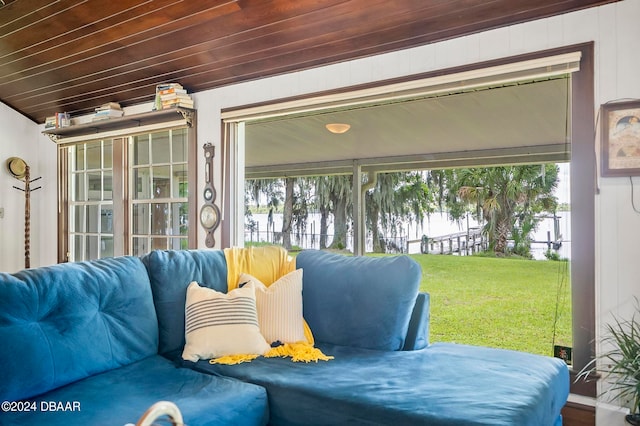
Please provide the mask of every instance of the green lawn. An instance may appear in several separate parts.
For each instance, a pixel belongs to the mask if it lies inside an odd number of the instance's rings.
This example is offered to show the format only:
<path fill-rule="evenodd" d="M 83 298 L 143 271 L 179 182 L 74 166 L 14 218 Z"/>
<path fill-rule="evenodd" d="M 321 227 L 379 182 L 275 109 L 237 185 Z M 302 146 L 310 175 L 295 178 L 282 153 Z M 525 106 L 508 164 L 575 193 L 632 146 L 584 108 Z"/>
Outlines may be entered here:
<path fill-rule="evenodd" d="M 444 341 L 504 348 L 546 355 L 553 355 L 554 320 L 557 316 L 555 344 L 571 346 L 571 304 L 568 262 L 540 261 L 506 258 L 445 256 L 441 255 L 411 255 L 421 265 L 423 273 L 421 290 L 431 294 L 430 325 L 430 342 Z"/>

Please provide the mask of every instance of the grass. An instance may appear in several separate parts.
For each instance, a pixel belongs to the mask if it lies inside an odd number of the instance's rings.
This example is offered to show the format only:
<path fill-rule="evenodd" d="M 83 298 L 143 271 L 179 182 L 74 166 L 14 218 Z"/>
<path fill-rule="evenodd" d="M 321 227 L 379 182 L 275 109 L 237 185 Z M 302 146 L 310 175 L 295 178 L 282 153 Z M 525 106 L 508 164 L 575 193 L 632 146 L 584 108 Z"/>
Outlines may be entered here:
<path fill-rule="evenodd" d="M 511 257 L 503 258 L 484 256 L 458 256 L 417 254 L 410 256 L 420 264 L 422 271 L 421 291 L 430 293 L 430 342 L 452 342 L 509 349 L 544 355 L 553 356 L 553 345 L 572 346 L 571 297 L 569 274 L 569 263 L 565 261 L 531 260 Z M 379 254 L 369 254 L 369 256 L 388 256 Z M 298 255 L 294 250 L 291 255 Z"/>
<path fill-rule="evenodd" d="M 555 327 L 555 344 L 571 346 L 571 304 L 568 262 L 539 261 L 511 258 L 500 258 L 469 256 L 411 255 L 421 265 L 423 273 L 421 291 L 428 292 L 431 297 L 430 318 L 430 342 L 453 342 L 510 349 L 545 355 L 553 355 L 554 333 Z"/>

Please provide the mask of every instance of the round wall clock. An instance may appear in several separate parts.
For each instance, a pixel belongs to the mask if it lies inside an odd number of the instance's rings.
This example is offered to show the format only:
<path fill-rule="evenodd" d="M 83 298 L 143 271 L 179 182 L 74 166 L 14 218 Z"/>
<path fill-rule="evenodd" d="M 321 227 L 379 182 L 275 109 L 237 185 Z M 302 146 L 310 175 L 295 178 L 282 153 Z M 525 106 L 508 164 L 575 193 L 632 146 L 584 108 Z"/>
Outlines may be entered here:
<path fill-rule="evenodd" d="M 219 209 L 214 205 L 209 204 L 205 204 L 202 208 L 200 212 L 200 222 L 202 226 L 206 229 L 215 229 L 219 224 L 220 218 Z"/>

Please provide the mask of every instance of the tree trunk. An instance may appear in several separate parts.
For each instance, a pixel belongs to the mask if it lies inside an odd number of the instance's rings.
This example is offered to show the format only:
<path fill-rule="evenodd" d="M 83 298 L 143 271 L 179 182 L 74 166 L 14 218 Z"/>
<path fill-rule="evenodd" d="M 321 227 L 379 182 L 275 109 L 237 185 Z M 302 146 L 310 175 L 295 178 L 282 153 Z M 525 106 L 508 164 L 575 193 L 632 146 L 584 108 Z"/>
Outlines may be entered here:
<path fill-rule="evenodd" d="M 510 231 L 511 227 L 508 220 L 499 220 L 497 225 L 496 240 L 494 250 L 495 253 L 500 254 L 505 254 L 507 246 L 507 238 Z"/>
<path fill-rule="evenodd" d="M 384 253 L 385 251 L 381 243 L 380 238 L 378 225 L 379 213 L 379 208 L 372 208 L 370 212 L 371 216 L 371 229 L 373 245 L 373 253 Z"/>
<path fill-rule="evenodd" d="M 346 248 L 347 234 L 347 216 L 346 212 L 347 200 L 342 197 L 331 196 L 332 202 L 334 209 L 334 236 L 330 248 L 335 249 L 339 249 L 341 250 Z"/>
<path fill-rule="evenodd" d="M 282 240 L 284 248 L 288 250 L 292 249 L 291 240 L 291 235 L 293 212 L 294 185 L 295 181 L 294 178 L 286 178 L 285 183 L 285 200 L 283 208 Z"/>
<path fill-rule="evenodd" d="M 321 206 L 319 210 L 321 214 L 320 223 L 320 234 L 319 245 L 320 249 L 327 249 L 328 220 L 328 216 L 330 213 L 329 208 L 325 206 Z"/>

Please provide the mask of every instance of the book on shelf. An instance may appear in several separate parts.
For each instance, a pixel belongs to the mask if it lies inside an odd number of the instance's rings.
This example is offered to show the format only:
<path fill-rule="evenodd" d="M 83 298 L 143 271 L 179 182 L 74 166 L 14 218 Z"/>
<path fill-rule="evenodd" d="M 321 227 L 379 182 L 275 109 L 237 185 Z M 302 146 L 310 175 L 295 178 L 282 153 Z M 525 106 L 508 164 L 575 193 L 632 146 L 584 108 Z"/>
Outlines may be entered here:
<path fill-rule="evenodd" d="M 108 110 L 121 110 L 121 107 L 119 103 L 115 102 L 110 102 L 103 104 L 100 106 L 95 108 L 96 112 Z"/>
<path fill-rule="evenodd" d="M 178 94 L 187 94 L 187 93 L 186 89 L 173 88 L 170 88 L 166 89 L 162 89 L 156 92 L 161 95 Z"/>
<path fill-rule="evenodd" d="M 191 96 L 185 93 L 170 93 L 166 94 L 160 94 L 160 97 L 163 102 L 166 101 L 176 99 L 184 99 L 191 100 Z"/>
<path fill-rule="evenodd" d="M 124 114 L 120 104 L 116 102 L 109 102 L 101 105 L 95 108 L 95 113 L 91 121 L 97 121 L 104 120 L 112 118 L 122 117 Z"/>
<path fill-rule="evenodd" d="M 50 116 L 45 118 L 45 129 L 49 129 L 56 128 L 56 122 L 57 124 L 56 117 L 57 116 Z"/>
<path fill-rule="evenodd" d="M 174 101 L 162 102 L 162 108 L 160 109 L 165 109 L 177 107 L 189 108 L 192 109 L 194 105 L 192 101 L 178 100 Z"/>
<path fill-rule="evenodd" d="M 71 125 L 71 121 L 70 114 L 65 112 L 57 113 L 53 116 L 47 117 L 45 119 L 45 129 L 62 128 L 67 127 Z"/>
<path fill-rule="evenodd" d="M 113 118 L 122 117 L 124 113 L 124 111 L 120 110 L 100 110 L 95 113 L 92 119 L 92 121 L 98 121 Z"/>
<path fill-rule="evenodd" d="M 156 85 L 156 91 L 153 110 L 159 110 L 177 107 L 193 108 L 193 100 L 181 84 L 177 83 L 166 83 L 162 84 Z"/>

